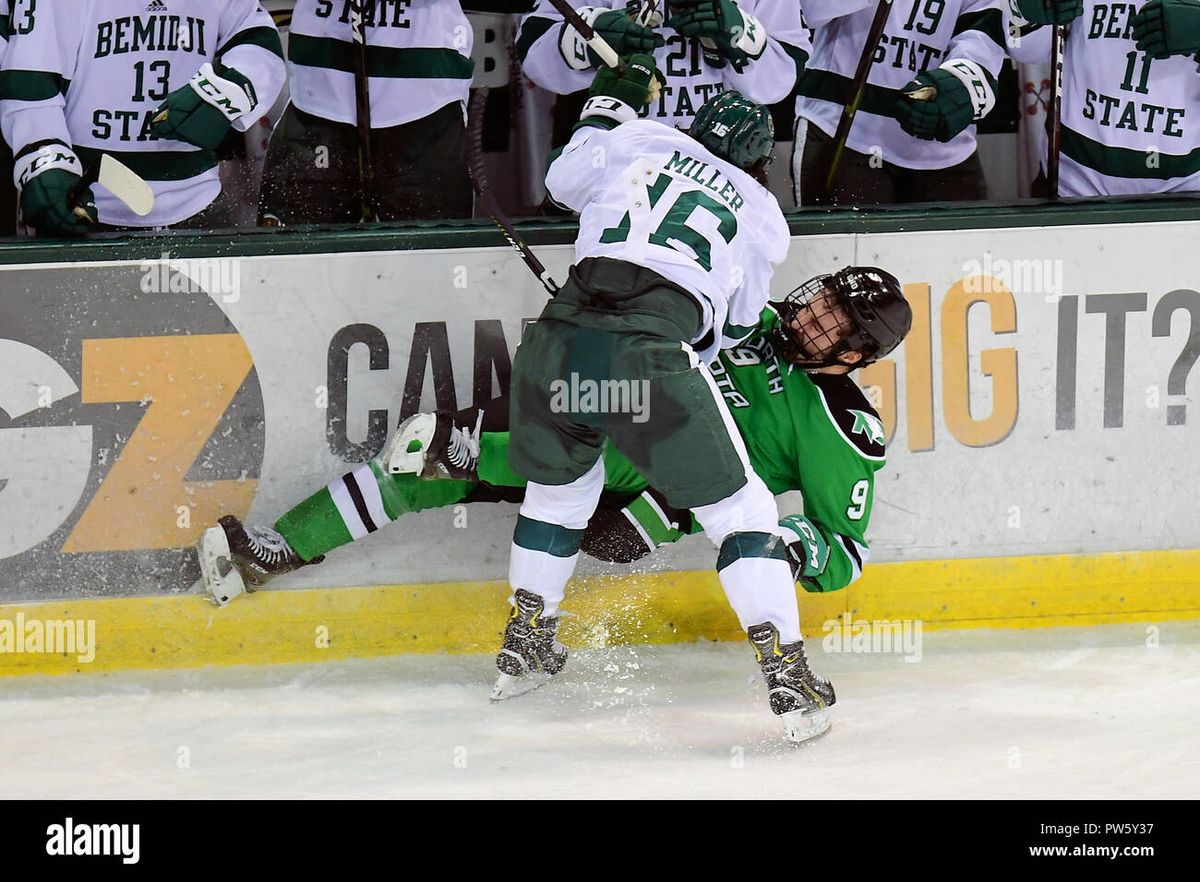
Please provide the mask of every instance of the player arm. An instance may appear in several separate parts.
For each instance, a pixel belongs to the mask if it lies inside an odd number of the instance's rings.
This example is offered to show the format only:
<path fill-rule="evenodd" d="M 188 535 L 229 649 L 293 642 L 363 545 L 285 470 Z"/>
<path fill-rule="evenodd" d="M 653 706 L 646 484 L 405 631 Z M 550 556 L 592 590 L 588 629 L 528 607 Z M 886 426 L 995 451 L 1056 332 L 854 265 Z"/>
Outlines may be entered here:
<path fill-rule="evenodd" d="M 23 0 L 12 7 L 8 22 L 9 40 L 0 71 L 0 130 L 15 154 L 14 183 L 21 190 L 32 177 L 55 168 L 82 175 L 82 166 L 73 149 L 74 145 L 65 119 L 65 96 L 71 81 L 82 35 L 78 23 L 65 6 L 33 3 Z"/>
<path fill-rule="evenodd" d="M 804 19 L 814 29 L 825 25 L 838 18 L 851 15 L 866 9 L 873 9 L 878 0 L 803 0 L 802 6 Z"/>
<path fill-rule="evenodd" d="M 231 121 L 234 129 L 244 132 L 270 110 L 286 82 L 287 72 L 280 37 L 271 17 L 258 2 L 247 1 L 229 6 L 222 22 L 222 31 L 213 65 L 214 70 L 224 78 L 239 83 L 250 98 L 250 107 Z"/>
<path fill-rule="evenodd" d="M 1003 7 L 1007 0 L 974 0 L 964 4 L 956 21 L 954 33 L 947 48 L 945 60 L 939 65 L 939 69 L 955 76 L 967 89 L 971 97 L 975 121 L 982 119 L 995 106 L 999 75 L 1007 49 L 1006 30 Z"/>
<path fill-rule="evenodd" d="M 746 19 L 746 31 L 739 41 L 749 60 L 743 65 L 726 65 L 723 78 L 726 86 L 740 92 L 756 103 L 772 104 L 786 99 L 797 83 L 811 54 L 812 49 L 807 30 L 802 26 L 800 4 L 775 0 L 739 0 Z M 751 30 L 752 26 L 758 30 L 757 34 Z"/>
<path fill-rule="evenodd" d="M 539 0 L 533 11 L 522 19 L 518 33 L 516 50 L 523 71 L 536 85 L 558 94 L 568 94 L 588 88 L 591 83 L 595 68 L 588 54 L 586 45 L 576 31 L 565 23 L 562 16 L 548 0 Z M 600 0 L 591 4 L 574 6 L 584 20 L 593 25 L 600 15 L 611 11 L 613 3 Z"/>
<path fill-rule="evenodd" d="M 1052 27 L 1029 22 L 1021 13 L 1015 0 L 1010 0 L 1010 14 L 1007 19 L 1006 46 L 1008 54 L 1018 63 L 1031 64 L 1044 64 L 1050 60 L 1052 37 Z"/>

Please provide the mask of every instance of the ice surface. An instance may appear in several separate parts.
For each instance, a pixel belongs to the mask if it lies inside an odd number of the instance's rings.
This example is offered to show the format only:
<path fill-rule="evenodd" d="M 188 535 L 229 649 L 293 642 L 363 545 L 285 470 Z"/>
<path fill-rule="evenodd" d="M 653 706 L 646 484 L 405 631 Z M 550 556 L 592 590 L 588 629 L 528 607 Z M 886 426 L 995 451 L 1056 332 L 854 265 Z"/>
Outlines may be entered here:
<path fill-rule="evenodd" d="M 840 696 L 830 734 L 804 747 L 785 743 L 767 705 L 750 647 L 738 644 L 619 647 L 575 652 L 561 677 L 537 692 L 494 705 L 487 700 L 495 669 L 487 656 L 416 656 L 298 666 L 0 680 L 0 797 L 34 797 L 659 797 L 904 798 L 928 796 L 1069 797 L 1193 797 L 1200 787 L 1200 622 L 1014 631 L 926 633 L 919 663 L 889 654 L 822 653 L 819 637 L 809 641 L 814 667 L 831 678 Z"/>

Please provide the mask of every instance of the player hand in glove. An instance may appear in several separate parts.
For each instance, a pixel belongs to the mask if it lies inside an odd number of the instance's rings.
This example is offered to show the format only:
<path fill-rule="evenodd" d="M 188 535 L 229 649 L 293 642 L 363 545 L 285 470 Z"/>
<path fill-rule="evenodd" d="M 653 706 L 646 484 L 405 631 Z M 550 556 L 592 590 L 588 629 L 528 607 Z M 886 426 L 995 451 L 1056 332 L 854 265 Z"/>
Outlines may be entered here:
<path fill-rule="evenodd" d="M 1014 11 L 1031 24 L 1042 25 L 1066 25 L 1083 14 L 1084 0 L 1014 0 L 1015 4 Z"/>
<path fill-rule="evenodd" d="M 590 25 L 597 35 L 603 38 L 619 56 L 652 52 L 666 43 L 664 37 L 645 25 L 653 20 L 640 10 L 634 10 L 637 17 L 632 17 L 627 10 L 602 10 L 582 6 L 578 11 L 581 17 Z M 560 51 L 567 64 L 575 70 L 605 67 L 603 61 L 597 53 L 589 47 L 578 32 L 565 22 L 560 35 L 559 45 Z"/>
<path fill-rule="evenodd" d="M 808 518 L 802 515 L 794 514 L 780 519 L 779 524 L 786 539 L 790 564 L 793 572 L 793 578 L 807 590 L 821 591 L 815 580 L 825 571 L 830 553 L 829 546 L 822 534 Z"/>
<path fill-rule="evenodd" d="M 681 35 L 711 41 L 721 57 L 731 62 L 739 71 L 748 62 L 761 56 L 766 47 L 767 37 L 766 30 L 758 20 L 741 10 L 734 0 L 669 0 L 670 17 L 664 23 Z"/>
<path fill-rule="evenodd" d="M 1155 58 L 1162 59 L 1175 55 L 1191 54 L 1200 49 L 1200 0 L 1150 0 L 1132 18 L 1133 33 L 1137 48 Z"/>
<path fill-rule="evenodd" d="M 959 78 L 945 70 L 931 69 L 920 74 L 903 88 L 902 92 L 909 93 L 919 89 L 933 88 L 933 96 L 923 100 L 902 95 L 897 104 L 895 114 L 900 126 L 906 133 L 923 140 L 949 141 L 969 126 L 975 117 L 975 108 L 967 88 Z"/>
<path fill-rule="evenodd" d="M 248 79 L 233 69 L 219 64 L 213 65 L 206 62 L 185 86 L 169 94 L 152 120 L 151 131 L 156 138 L 180 140 L 202 148 L 215 149 L 224 139 L 235 121 L 256 107 L 257 99 L 253 86 Z"/>
<path fill-rule="evenodd" d="M 592 516 L 582 540 L 581 550 L 592 557 L 606 562 L 629 563 L 640 559 L 658 547 L 676 541 L 693 529 L 693 519 L 690 511 L 672 508 L 661 495 L 649 488 L 621 509 L 599 507 Z"/>
<path fill-rule="evenodd" d="M 604 66 L 599 70 L 589 90 L 589 98 L 604 97 L 615 98 L 639 111 L 657 98 L 665 79 L 664 75 L 657 68 L 652 55 L 635 55 L 625 60 L 622 71 Z"/>
<path fill-rule="evenodd" d="M 41 236 L 81 236 L 86 234 L 97 220 L 98 214 L 90 186 L 75 195 L 72 203 L 73 192 L 83 177 L 72 169 L 81 167 L 78 158 L 67 148 L 52 144 L 42 149 L 20 175 L 20 202 L 23 221 Z"/>

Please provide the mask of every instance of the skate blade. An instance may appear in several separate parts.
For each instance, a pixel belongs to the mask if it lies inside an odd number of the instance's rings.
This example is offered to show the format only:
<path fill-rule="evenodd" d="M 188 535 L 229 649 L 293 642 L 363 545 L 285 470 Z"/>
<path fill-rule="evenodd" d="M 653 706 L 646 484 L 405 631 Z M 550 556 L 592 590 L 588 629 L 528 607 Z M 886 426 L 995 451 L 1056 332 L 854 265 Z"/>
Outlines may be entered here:
<path fill-rule="evenodd" d="M 552 676 L 543 672 L 534 672 L 520 676 L 515 676 L 501 672 L 492 690 L 490 697 L 493 702 L 514 698 L 535 690 L 546 684 Z"/>
<path fill-rule="evenodd" d="M 797 743 L 807 742 L 819 737 L 830 730 L 832 722 L 831 709 L 824 709 L 805 714 L 800 711 L 792 711 L 781 715 L 779 719 L 783 722 L 785 739 Z"/>
<path fill-rule="evenodd" d="M 247 591 L 241 575 L 233 564 L 226 534 L 222 528 L 218 526 L 205 530 L 198 544 L 198 554 L 204 588 L 219 608 L 224 606 Z"/>

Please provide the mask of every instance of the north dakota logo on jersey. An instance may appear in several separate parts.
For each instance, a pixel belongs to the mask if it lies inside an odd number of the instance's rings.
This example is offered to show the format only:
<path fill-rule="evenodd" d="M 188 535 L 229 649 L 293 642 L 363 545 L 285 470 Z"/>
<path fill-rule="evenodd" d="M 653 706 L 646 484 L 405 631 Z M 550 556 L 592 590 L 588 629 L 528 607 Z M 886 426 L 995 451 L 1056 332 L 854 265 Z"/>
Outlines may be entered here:
<path fill-rule="evenodd" d="M 827 414 L 838 430 L 840 435 L 866 459 L 885 460 L 885 433 L 882 421 L 875 410 L 871 407 L 860 389 L 847 375 L 810 374 L 809 378 L 819 393 Z"/>

